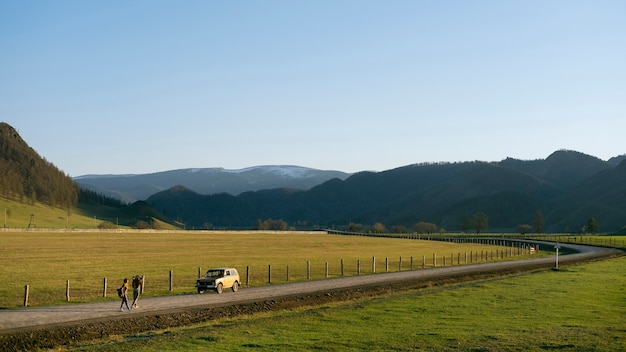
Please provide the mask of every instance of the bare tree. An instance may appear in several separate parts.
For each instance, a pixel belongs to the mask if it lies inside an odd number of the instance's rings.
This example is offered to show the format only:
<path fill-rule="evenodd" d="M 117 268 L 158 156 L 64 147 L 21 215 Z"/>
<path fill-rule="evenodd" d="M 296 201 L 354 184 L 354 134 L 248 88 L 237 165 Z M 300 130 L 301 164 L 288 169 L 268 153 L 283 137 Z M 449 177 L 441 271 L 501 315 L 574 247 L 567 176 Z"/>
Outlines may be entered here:
<path fill-rule="evenodd" d="M 385 227 L 382 223 L 378 222 L 374 224 L 373 224 L 371 228 L 372 232 L 377 233 L 382 233 L 386 232 L 386 228 Z"/>
<path fill-rule="evenodd" d="M 427 222 L 420 221 L 414 225 L 415 232 L 422 234 L 427 234 L 436 233 L 438 230 L 438 226 L 435 224 Z"/>

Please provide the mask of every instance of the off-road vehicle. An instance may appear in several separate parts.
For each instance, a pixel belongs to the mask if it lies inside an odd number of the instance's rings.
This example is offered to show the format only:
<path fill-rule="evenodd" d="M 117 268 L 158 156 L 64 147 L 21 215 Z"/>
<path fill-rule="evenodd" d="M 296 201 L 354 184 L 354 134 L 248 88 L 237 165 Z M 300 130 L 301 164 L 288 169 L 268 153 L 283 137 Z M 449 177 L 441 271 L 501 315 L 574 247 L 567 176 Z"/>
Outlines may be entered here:
<path fill-rule="evenodd" d="M 240 277 L 236 269 L 232 268 L 214 268 L 207 271 L 204 277 L 197 279 L 196 285 L 198 293 L 202 293 L 208 290 L 215 290 L 216 293 L 221 294 L 225 288 L 231 288 L 233 292 L 237 292 L 240 285 Z"/>

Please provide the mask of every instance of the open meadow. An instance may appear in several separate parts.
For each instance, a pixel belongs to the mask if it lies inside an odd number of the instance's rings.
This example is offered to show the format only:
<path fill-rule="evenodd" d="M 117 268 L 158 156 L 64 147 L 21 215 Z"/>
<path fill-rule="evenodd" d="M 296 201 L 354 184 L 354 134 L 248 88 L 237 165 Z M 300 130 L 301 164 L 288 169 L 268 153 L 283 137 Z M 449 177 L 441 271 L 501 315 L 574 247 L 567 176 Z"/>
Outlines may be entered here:
<path fill-rule="evenodd" d="M 29 306 L 36 306 L 65 303 L 68 283 L 70 302 L 81 302 L 117 299 L 114 293 L 124 279 L 137 274 L 146 276 L 145 297 L 195 292 L 195 281 L 199 270 L 203 273 L 210 267 L 233 266 L 241 272 L 243 285 L 254 286 L 294 281 L 342 276 L 341 262 L 344 276 L 416 269 L 435 266 L 453 265 L 490 260 L 520 258 L 525 256 L 508 256 L 515 251 L 510 248 L 485 244 L 453 243 L 396 238 L 329 235 L 323 232 L 308 233 L 292 232 L 268 232 L 148 231 L 133 230 L 123 231 L 0 231 L 0 280 L 4 283 L 0 288 L 0 307 L 11 308 L 23 306 L 25 286 L 29 286 Z M 103 297 L 105 277 L 107 284 L 107 298 Z M 307 263 L 310 270 L 307 278 Z M 170 271 L 172 287 L 170 292 Z"/>

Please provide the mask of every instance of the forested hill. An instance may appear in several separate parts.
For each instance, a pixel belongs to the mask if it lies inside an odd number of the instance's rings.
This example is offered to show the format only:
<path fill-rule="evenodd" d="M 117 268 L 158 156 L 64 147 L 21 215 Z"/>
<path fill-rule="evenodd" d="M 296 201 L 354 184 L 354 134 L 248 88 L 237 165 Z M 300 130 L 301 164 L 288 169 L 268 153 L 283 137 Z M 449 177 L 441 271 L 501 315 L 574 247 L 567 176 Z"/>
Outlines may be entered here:
<path fill-rule="evenodd" d="M 296 227 L 327 227 L 346 228 L 351 224 L 370 226 L 375 223 L 382 223 L 387 229 L 404 228 L 411 232 L 417 222 L 428 222 L 451 231 L 462 230 L 464 220 L 478 212 L 488 215 L 489 228 L 493 230 L 514 231 L 521 224 L 533 224 L 535 213 L 540 212 L 545 217 L 545 230 L 550 232 L 579 231 L 590 217 L 596 218 L 601 231 L 616 231 L 626 225 L 626 166 L 626 162 L 616 165 L 579 152 L 562 150 L 554 153 L 544 160 L 525 161 L 512 159 L 489 163 L 483 162 L 416 164 L 381 172 L 363 172 L 355 174 L 343 181 L 338 179 L 330 180 L 307 191 L 280 189 L 248 192 L 235 196 L 224 194 L 204 196 L 181 187 L 158 193 L 148 198 L 147 202 L 171 218 L 181 219 L 190 226 L 201 227 L 209 225 L 217 227 L 228 226 L 252 227 L 266 219 L 279 219 Z"/>
<path fill-rule="evenodd" d="M 30 202 L 37 202 L 65 208 L 74 206 L 78 203 L 79 186 L 67 175 L 43 158 L 24 141 L 13 127 L 5 123 L 0 122 L 0 191 L 2 196 L 13 199 Z"/>
<path fill-rule="evenodd" d="M 89 190 L 80 189 L 79 184 L 52 164 L 44 159 L 25 142 L 13 127 L 5 123 L 0 123 L 0 197 L 32 205 L 39 203 L 64 209 L 81 209 L 81 213 L 86 216 L 118 222 L 121 226 L 147 227 L 164 226 L 163 223 L 174 223 L 143 202 L 136 202 L 132 204 L 122 204 L 119 200 L 107 197 Z"/>

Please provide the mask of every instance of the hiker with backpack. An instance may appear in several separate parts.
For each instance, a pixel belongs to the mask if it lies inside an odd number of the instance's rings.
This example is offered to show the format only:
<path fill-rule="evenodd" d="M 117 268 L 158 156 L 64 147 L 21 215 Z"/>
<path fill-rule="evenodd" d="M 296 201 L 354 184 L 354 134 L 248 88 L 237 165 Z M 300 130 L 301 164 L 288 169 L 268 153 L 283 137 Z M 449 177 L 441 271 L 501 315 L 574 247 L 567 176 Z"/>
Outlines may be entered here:
<path fill-rule="evenodd" d="M 128 304 L 127 294 L 129 289 L 129 285 L 128 280 L 129 279 L 125 278 L 122 285 L 117 291 L 118 291 L 118 295 L 122 300 L 121 306 L 119 311 L 122 312 L 124 311 L 123 307 L 125 303 L 127 310 L 132 312 L 132 309 Z"/>

